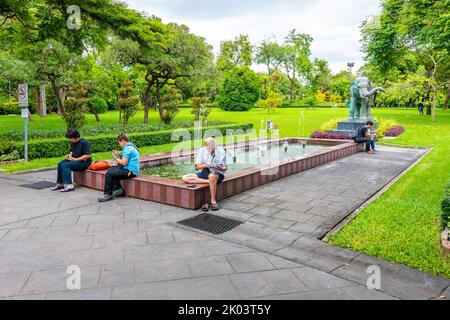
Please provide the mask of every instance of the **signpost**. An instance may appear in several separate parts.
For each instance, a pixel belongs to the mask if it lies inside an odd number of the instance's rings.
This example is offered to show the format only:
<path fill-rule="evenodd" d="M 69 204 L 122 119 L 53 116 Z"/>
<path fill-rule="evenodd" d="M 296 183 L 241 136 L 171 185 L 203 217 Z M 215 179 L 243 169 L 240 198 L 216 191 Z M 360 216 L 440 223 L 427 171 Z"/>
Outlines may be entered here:
<path fill-rule="evenodd" d="M 25 82 L 25 84 L 19 84 L 18 89 L 18 95 L 19 107 L 22 107 L 21 116 L 24 120 L 24 154 L 25 162 L 28 162 L 28 119 L 29 115 L 28 104 L 28 86 Z"/>

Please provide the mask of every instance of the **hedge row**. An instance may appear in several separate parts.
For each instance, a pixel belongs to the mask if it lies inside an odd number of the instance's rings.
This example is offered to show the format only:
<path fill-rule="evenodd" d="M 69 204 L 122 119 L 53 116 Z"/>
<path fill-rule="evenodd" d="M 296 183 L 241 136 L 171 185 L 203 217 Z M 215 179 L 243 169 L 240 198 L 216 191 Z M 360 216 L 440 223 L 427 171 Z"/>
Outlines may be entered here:
<path fill-rule="evenodd" d="M 67 139 L 47 139 L 43 140 L 33 140 L 28 143 L 28 155 L 29 159 L 49 158 L 59 157 L 68 153 L 69 149 L 69 143 Z M 157 132 L 129 134 L 130 139 L 139 147 L 160 145 L 172 143 L 172 134 L 180 130 L 166 130 Z M 110 151 L 118 148 L 116 139 L 118 134 L 114 135 L 104 135 L 85 137 L 90 143 L 92 152 L 94 153 Z M 202 129 L 202 136 L 206 130 L 217 130 L 221 132 L 221 134 L 225 135 L 227 130 L 248 130 L 253 128 L 253 124 L 246 123 L 244 124 L 232 124 L 206 127 Z M 24 147 L 23 142 L 16 144 L 16 149 L 22 158 L 24 157 Z M 187 130 L 190 134 L 192 138 L 195 130 L 194 128 L 188 128 Z"/>
<path fill-rule="evenodd" d="M 441 215 L 442 225 L 443 228 L 448 227 L 450 228 L 450 185 L 448 185 L 445 191 L 444 197 L 442 201 L 441 208 L 442 206 L 442 211 Z"/>

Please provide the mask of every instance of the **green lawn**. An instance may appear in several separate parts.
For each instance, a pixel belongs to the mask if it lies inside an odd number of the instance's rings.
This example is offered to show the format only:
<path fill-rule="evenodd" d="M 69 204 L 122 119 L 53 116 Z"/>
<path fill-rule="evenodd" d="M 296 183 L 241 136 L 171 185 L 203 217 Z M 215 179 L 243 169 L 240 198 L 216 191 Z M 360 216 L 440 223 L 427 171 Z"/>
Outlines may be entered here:
<path fill-rule="evenodd" d="M 450 263 L 440 250 L 439 241 L 440 236 L 439 227 L 440 202 L 445 184 L 450 181 L 450 167 L 448 163 L 450 152 L 450 112 L 437 111 L 437 123 L 432 123 L 429 117 L 419 117 L 415 109 L 380 109 L 372 111 L 377 119 L 394 119 L 405 126 L 406 132 L 397 139 L 384 142 L 408 146 L 433 146 L 433 151 L 414 168 L 405 175 L 392 187 L 359 215 L 341 231 L 329 239 L 332 244 L 353 249 L 368 254 L 406 265 L 439 275 L 450 277 Z M 214 109 L 209 119 L 216 120 L 255 123 L 255 129 L 259 128 L 261 120 L 272 120 L 280 127 L 280 136 L 308 135 L 328 120 L 346 116 L 347 109 L 330 109 L 313 110 L 297 109 L 281 109 L 269 116 L 264 110 L 258 109 L 243 113 L 235 112 L 225 112 Z M 0 168 L 8 172 L 56 165 L 60 158 L 35 160 L 28 164 L 4 165 Z M 39 129 L 65 127 L 60 117 L 52 115 L 45 119 L 36 118 L 29 128 Z M 22 127 L 22 120 L 18 117 L 0 116 L 0 132 Z M 141 148 L 142 153 L 150 153 L 171 150 L 173 145 L 158 146 Z M 102 116 L 102 123 L 108 124 L 117 123 L 118 115 L 113 111 Z M 192 119 L 188 109 L 182 109 L 177 119 L 182 120 Z M 109 153 L 94 154 L 95 159 L 111 158 Z M 142 118 L 142 113 L 132 118 L 131 123 L 140 123 Z M 299 127 L 300 113 L 303 113 L 305 127 Z M 151 113 L 151 121 L 157 121 L 157 113 Z M 89 115 L 89 125 L 95 125 L 95 120 Z"/>

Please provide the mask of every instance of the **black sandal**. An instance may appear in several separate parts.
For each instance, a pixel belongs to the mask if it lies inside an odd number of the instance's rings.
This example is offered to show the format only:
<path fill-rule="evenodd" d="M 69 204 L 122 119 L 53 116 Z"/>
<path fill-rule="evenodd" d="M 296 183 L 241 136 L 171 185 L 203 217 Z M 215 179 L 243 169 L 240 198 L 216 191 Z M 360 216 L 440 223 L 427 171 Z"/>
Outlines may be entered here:
<path fill-rule="evenodd" d="M 211 210 L 214 211 L 219 211 L 220 209 L 220 208 L 219 204 L 215 203 L 217 204 L 212 204 L 211 206 Z"/>
<path fill-rule="evenodd" d="M 210 209 L 210 205 L 208 204 L 204 204 L 201 209 L 202 212 L 208 212 Z"/>

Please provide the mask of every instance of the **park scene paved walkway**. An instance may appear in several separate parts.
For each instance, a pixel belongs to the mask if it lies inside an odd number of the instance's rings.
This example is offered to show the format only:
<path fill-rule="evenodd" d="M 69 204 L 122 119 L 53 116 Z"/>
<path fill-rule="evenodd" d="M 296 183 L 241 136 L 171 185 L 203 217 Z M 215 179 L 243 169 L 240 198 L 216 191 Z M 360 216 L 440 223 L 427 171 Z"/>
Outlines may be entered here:
<path fill-rule="evenodd" d="M 220 236 L 215 236 L 180 226 L 178 221 L 197 215 L 199 211 L 192 211 L 129 198 L 122 198 L 106 204 L 99 204 L 96 199 L 102 194 L 84 187 L 71 194 L 54 193 L 48 190 L 33 190 L 19 186 L 25 183 L 42 180 L 55 181 L 55 171 L 49 171 L 0 177 L 0 299 L 444 299 L 450 297 L 449 280 L 330 245 L 320 240 L 336 225 L 424 155 L 427 150 L 381 147 L 377 156 L 360 153 L 243 193 L 221 202 L 222 208 L 218 215 L 237 218 L 245 222 L 237 228 Z M 68 277 L 67 268 L 73 265 L 79 266 L 81 271 L 81 290 L 68 290 L 66 284 Z M 367 289 L 367 267 L 379 266 L 381 273 L 381 290 Z"/>

